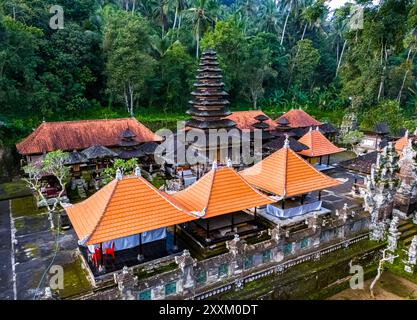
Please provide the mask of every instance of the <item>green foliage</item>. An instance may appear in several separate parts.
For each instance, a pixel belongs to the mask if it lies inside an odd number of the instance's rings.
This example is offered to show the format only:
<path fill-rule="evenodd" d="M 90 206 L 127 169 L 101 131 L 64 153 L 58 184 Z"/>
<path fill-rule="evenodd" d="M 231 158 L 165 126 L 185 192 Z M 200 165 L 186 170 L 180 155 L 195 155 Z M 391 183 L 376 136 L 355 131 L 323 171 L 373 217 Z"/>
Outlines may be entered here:
<path fill-rule="evenodd" d="M 138 164 L 138 160 L 137 158 L 133 158 L 128 160 L 120 159 L 115 159 L 113 163 L 112 167 L 107 168 L 103 171 L 104 175 L 104 183 L 108 183 L 114 179 L 115 179 L 116 174 L 116 170 L 119 169 L 121 170 L 122 174 L 127 175 L 132 174 Z"/>
<path fill-rule="evenodd" d="M 320 119 L 339 123 L 351 96 L 359 96 L 361 103 L 356 107 L 365 127 L 373 124 L 375 116 L 382 118 L 374 109 L 380 109 L 382 105 L 398 102 L 397 117 L 390 119 L 394 128 L 414 126 L 417 103 L 416 57 L 417 53 L 417 6 L 415 1 L 386 0 L 375 6 L 369 1 L 356 1 L 365 5 L 363 29 L 350 29 L 350 10 L 352 4 L 348 3 L 329 16 L 326 1 L 218 0 L 133 1 L 63 0 L 59 2 L 65 9 L 64 30 L 52 30 L 49 26 L 49 7 L 57 3 L 52 0 L 0 0 L 0 102 L 0 138 L 4 145 L 14 144 L 18 139 L 26 135 L 43 120 L 122 117 L 134 115 L 157 126 L 171 126 L 176 117 L 183 119 L 192 88 L 200 50 L 211 48 L 216 49 L 223 72 L 225 85 L 233 109 L 261 108 L 274 116 L 293 107 L 301 107 Z"/>
<path fill-rule="evenodd" d="M 396 134 L 400 128 L 406 127 L 407 129 L 411 130 L 415 129 L 415 123 L 407 121 L 397 101 L 389 100 L 382 102 L 374 108 L 370 108 L 364 112 L 360 124 L 361 128 L 366 129 L 373 129 L 376 124 L 381 122 L 386 124 L 390 127 L 391 133 Z"/>
<path fill-rule="evenodd" d="M 355 145 L 356 145 L 362 141 L 364 134 L 363 132 L 356 130 L 354 130 L 349 132 L 344 136 L 342 138 L 342 142 L 343 144 L 352 146 L 353 149 Z"/>

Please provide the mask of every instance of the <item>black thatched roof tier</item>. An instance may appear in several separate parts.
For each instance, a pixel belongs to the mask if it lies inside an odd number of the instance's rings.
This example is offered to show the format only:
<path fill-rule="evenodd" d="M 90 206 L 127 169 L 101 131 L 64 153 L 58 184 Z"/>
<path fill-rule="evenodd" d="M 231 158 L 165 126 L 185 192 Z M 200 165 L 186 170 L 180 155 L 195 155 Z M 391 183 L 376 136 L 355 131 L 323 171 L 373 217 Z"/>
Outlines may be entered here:
<path fill-rule="evenodd" d="M 338 133 L 338 129 L 333 126 L 333 125 L 329 123 L 325 123 L 320 126 L 319 125 L 319 130 L 324 134 L 329 134 Z"/>
<path fill-rule="evenodd" d="M 200 66 L 198 69 L 197 82 L 194 84 L 195 90 L 190 94 L 195 98 L 190 102 L 191 106 L 187 113 L 193 118 L 186 122 L 186 125 L 193 128 L 203 129 L 232 128 L 236 125 L 232 120 L 224 119 L 226 117 L 231 114 L 226 106 L 229 102 L 224 98 L 229 95 L 224 90 L 224 84 L 221 80 L 221 70 L 218 66 L 215 50 L 209 50 L 202 53 L 200 62 Z"/>
<path fill-rule="evenodd" d="M 218 79 L 222 79 L 224 77 L 220 74 L 215 75 L 211 74 L 200 74 L 196 76 L 196 79 L 199 80 Z"/>
<path fill-rule="evenodd" d="M 236 124 L 232 120 L 226 119 L 222 119 L 214 120 L 208 119 L 204 121 L 193 119 L 190 120 L 186 121 L 186 126 L 187 126 L 200 129 L 211 129 L 230 128 L 235 126 Z"/>
<path fill-rule="evenodd" d="M 88 161 L 88 158 L 82 153 L 79 152 L 75 150 L 73 152 L 69 153 L 69 155 L 65 162 L 65 164 L 70 165 L 85 163 L 89 162 Z"/>
<path fill-rule="evenodd" d="M 224 84 L 223 82 L 219 83 L 215 83 L 215 84 L 208 82 L 196 82 L 198 83 L 194 83 L 193 86 L 199 88 L 205 88 L 203 87 L 211 88 L 212 91 L 212 88 L 217 88 L 217 87 L 221 88 L 225 85 Z"/>
<path fill-rule="evenodd" d="M 261 115 L 257 115 L 254 119 L 255 119 L 262 122 L 270 119 L 268 118 L 270 117 L 265 116 L 267 115 L 259 114 Z"/>
<path fill-rule="evenodd" d="M 339 163 L 338 165 L 347 169 L 359 172 L 366 174 L 370 174 L 371 172 L 371 168 L 372 164 L 376 163 L 378 151 L 373 151 L 357 157 L 353 159 L 340 162 Z"/>
<path fill-rule="evenodd" d="M 263 148 L 268 150 L 273 151 L 281 149 L 284 145 L 286 137 L 284 136 L 280 136 L 275 139 L 263 145 Z M 293 151 L 297 152 L 308 149 L 308 147 L 291 137 L 289 137 L 289 146 Z"/>
<path fill-rule="evenodd" d="M 140 144 L 141 143 L 134 140 L 122 140 L 119 142 L 119 146 L 124 147 L 132 147 L 136 146 Z"/>
<path fill-rule="evenodd" d="M 229 103 L 229 101 L 225 99 L 221 100 L 212 101 L 204 100 L 196 102 L 194 101 L 189 101 L 190 105 L 191 104 L 195 103 L 196 106 L 200 108 L 200 106 L 206 107 L 207 106 L 221 106 L 228 105 Z"/>
<path fill-rule="evenodd" d="M 199 97 L 199 96 L 206 97 L 211 97 L 213 98 L 221 96 L 228 96 L 228 93 L 224 91 L 216 91 L 212 90 L 214 91 L 200 91 L 202 92 L 197 91 L 193 91 L 191 94 L 191 95 Z M 221 86 L 218 87 L 221 88 Z"/>
<path fill-rule="evenodd" d="M 301 137 L 305 135 L 310 129 L 311 128 L 308 127 L 304 128 L 295 128 L 290 131 L 295 137 Z"/>
<path fill-rule="evenodd" d="M 263 130 L 268 129 L 270 126 L 267 124 L 263 122 L 259 122 L 252 124 L 252 127 Z"/>
<path fill-rule="evenodd" d="M 281 126 L 288 126 L 288 125 L 290 122 L 284 117 L 280 117 L 277 121 L 277 123 Z"/>
<path fill-rule="evenodd" d="M 192 116 L 201 117 L 223 117 L 226 115 L 228 115 L 232 113 L 228 110 L 226 111 L 221 109 L 215 110 L 206 110 L 198 109 L 200 110 L 195 109 L 191 110 L 188 110 L 187 113 L 188 114 Z"/>
<path fill-rule="evenodd" d="M 129 129 L 128 127 L 127 129 L 126 129 L 122 132 L 122 136 L 121 134 L 122 139 L 132 139 L 137 136 L 136 135 L 136 134 Z"/>
<path fill-rule="evenodd" d="M 97 145 L 90 147 L 82 151 L 82 154 L 86 156 L 89 160 L 100 159 L 109 158 L 113 158 L 118 156 L 119 155 L 106 147 L 98 145 Z"/>

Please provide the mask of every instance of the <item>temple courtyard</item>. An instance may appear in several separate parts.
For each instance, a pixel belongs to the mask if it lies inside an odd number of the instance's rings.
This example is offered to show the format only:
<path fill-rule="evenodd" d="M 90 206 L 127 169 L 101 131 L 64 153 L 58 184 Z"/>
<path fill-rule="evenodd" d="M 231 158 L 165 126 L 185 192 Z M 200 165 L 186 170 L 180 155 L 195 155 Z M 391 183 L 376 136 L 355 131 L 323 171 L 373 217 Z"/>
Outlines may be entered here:
<path fill-rule="evenodd" d="M 1 201 L 0 230 L 0 235 L 2 246 L 0 250 L 1 264 L 0 275 L 1 299 L 13 299 L 14 295 L 19 299 L 33 299 L 38 292 L 42 292 L 49 284 L 50 275 L 44 272 L 49 269 L 50 263 L 64 267 L 65 277 L 65 290 L 60 291 L 60 298 L 68 298 L 91 292 L 93 286 L 89 272 L 94 276 L 100 276 L 96 269 L 86 270 L 80 254 L 84 255 L 84 261 L 87 261 L 87 257 L 83 252 L 78 250 L 77 242 L 78 238 L 73 228 L 66 230 L 60 230 L 58 238 L 55 231 L 51 231 L 47 213 L 43 210 L 37 208 L 33 196 L 25 196 Z M 329 176 L 346 180 L 344 184 L 329 190 L 323 190 L 322 195 L 323 206 L 331 212 L 342 209 L 346 202 L 350 208 L 356 208 L 360 211 L 361 201 L 351 196 L 351 187 L 358 175 L 340 168 L 335 168 L 325 172 Z M 171 229 L 168 233 L 168 244 L 156 241 L 145 246 L 143 254 L 146 258 L 143 263 L 182 251 L 188 245 L 179 238 L 177 251 L 172 251 L 173 234 Z M 106 261 L 107 272 L 120 270 L 125 266 L 131 266 L 138 265 L 136 248 L 116 252 L 116 265 Z M 351 158 L 351 153 L 346 152 L 331 159 L 333 163 Z M 236 215 L 235 219 L 236 224 L 246 221 L 248 217 Z M 219 216 L 220 220 L 216 223 L 222 225 L 221 221 L 231 219 L 224 216 Z M 12 239 L 18 240 L 14 248 L 15 254 L 12 254 Z M 195 226 L 205 230 L 205 224 L 198 222 Z M 11 256 L 15 263 L 15 268 L 11 268 Z M 317 197 L 317 192 L 313 192 L 310 196 Z M 19 190 L 24 194 L 29 190 Z M 59 247 L 55 254 L 55 250 L 57 243 Z M 204 236 L 200 239 L 204 243 Z M 248 218 L 253 221 L 253 216 Z M 216 229 L 214 223 L 212 229 Z M 228 221 L 223 222 L 226 226 Z M 15 275 L 15 282 L 12 280 Z"/>

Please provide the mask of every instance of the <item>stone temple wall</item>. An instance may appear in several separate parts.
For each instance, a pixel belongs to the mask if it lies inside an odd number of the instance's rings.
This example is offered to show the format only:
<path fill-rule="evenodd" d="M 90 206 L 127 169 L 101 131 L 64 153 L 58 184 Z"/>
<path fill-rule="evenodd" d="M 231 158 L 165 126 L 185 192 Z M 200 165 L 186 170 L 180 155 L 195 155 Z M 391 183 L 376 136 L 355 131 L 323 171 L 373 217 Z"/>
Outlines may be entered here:
<path fill-rule="evenodd" d="M 369 213 L 363 212 L 359 213 L 351 212 L 344 208 L 341 212 L 327 216 L 314 216 L 306 220 L 304 228 L 296 228 L 293 233 L 278 226 L 269 230 L 270 239 L 250 245 L 236 235 L 234 239 L 226 243 L 228 252 L 202 261 L 198 261 L 192 257 L 188 251 L 184 250 L 183 254 L 172 258 L 177 265 L 175 269 L 140 280 L 135 276 L 135 270 L 126 268 L 113 276 L 118 288 L 117 299 L 159 300 L 164 299 L 205 299 L 232 290 L 238 290 L 252 281 L 275 274 L 281 274 L 292 267 L 307 261 L 317 261 L 322 256 L 334 251 L 345 248 L 361 240 L 368 238 L 371 221 Z"/>

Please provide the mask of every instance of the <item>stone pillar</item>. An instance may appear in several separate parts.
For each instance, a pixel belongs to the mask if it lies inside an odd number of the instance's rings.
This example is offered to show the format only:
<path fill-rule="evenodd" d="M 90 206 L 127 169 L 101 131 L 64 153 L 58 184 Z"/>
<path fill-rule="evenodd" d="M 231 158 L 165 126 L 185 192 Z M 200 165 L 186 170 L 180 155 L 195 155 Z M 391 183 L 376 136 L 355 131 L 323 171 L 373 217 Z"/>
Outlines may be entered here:
<path fill-rule="evenodd" d="M 405 219 L 414 217 L 413 215 L 417 208 L 417 176 L 416 169 L 417 171 L 416 160 L 416 152 L 413 150 L 412 141 L 410 138 L 407 145 L 403 147 L 402 154 L 402 158 L 398 162 L 400 169 L 400 185 L 396 194 L 394 198 L 394 210 L 396 214 Z"/>
<path fill-rule="evenodd" d="M 184 249 L 182 256 L 177 256 L 175 257 L 175 261 L 178 265 L 182 273 L 182 280 L 181 278 L 182 284 L 183 294 L 189 292 L 191 292 L 195 285 L 194 272 L 194 267 L 196 264 L 196 259 L 192 258 L 188 250 Z"/>
<path fill-rule="evenodd" d="M 408 260 L 406 261 L 404 261 L 404 270 L 409 273 L 414 273 L 416 264 L 417 264 L 417 236 L 414 236 L 411 243 L 410 247 L 408 251 Z"/>
<path fill-rule="evenodd" d="M 231 261 L 230 266 L 231 270 L 231 275 L 237 275 L 241 273 L 242 273 L 244 265 L 244 255 L 246 247 L 246 245 L 245 241 L 240 239 L 238 234 L 234 234 L 234 239 L 226 242 L 226 246 L 229 251 L 231 255 Z"/>
<path fill-rule="evenodd" d="M 276 225 L 274 229 L 269 229 L 269 235 L 271 236 L 271 240 L 273 243 L 273 248 L 271 249 L 272 255 L 272 260 L 276 262 L 282 261 L 284 258 L 284 254 L 282 246 L 284 242 L 282 238 L 283 234 L 285 236 L 282 229 L 280 225 Z"/>
<path fill-rule="evenodd" d="M 388 237 L 387 256 L 389 263 L 393 263 L 395 256 L 395 252 L 397 249 L 398 244 L 398 240 L 401 234 L 398 230 L 399 219 L 396 215 L 392 220 L 388 231 Z"/>

